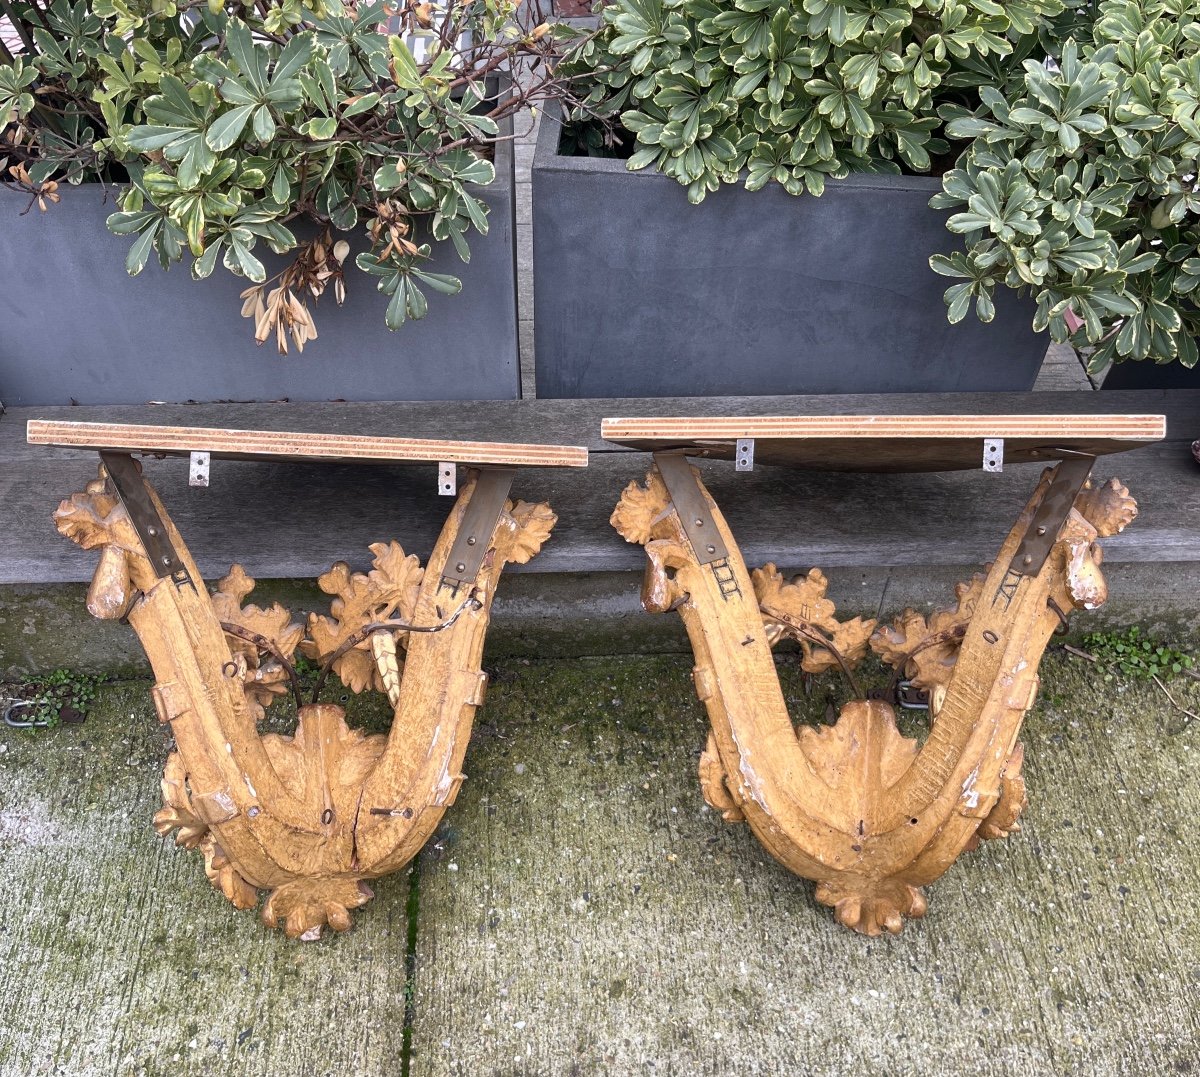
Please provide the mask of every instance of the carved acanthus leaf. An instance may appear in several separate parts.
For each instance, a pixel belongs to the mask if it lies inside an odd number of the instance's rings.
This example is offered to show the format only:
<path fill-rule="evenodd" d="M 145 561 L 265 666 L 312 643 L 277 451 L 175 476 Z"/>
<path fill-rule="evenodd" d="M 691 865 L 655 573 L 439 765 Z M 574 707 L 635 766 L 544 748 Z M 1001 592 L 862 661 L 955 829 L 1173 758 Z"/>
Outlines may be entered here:
<path fill-rule="evenodd" d="M 199 845 L 205 861 L 205 872 L 213 886 L 221 892 L 235 907 L 242 910 L 254 908 L 258 901 L 257 891 L 250 883 L 246 881 L 234 867 L 213 835 L 209 833 Z"/>
<path fill-rule="evenodd" d="M 125 511 L 115 497 L 107 490 L 106 473 L 101 464 L 100 477 L 88 483 L 84 491 L 72 495 L 60 503 L 54 515 L 55 526 L 59 532 L 86 550 L 109 545 L 115 545 L 134 552 L 140 549 L 140 544 Z"/>
<path fill-rule="evenodd" d="M 348 930 L 351 925 L 350 910 L 361 907 L 371 899 L 373 892 L 364 881 L 343 877 L 313 877 L 290 881 L 272 891 L 261 914 L 263 922 L 271 928 L 281 923 L 288 937 L 311 941 L 318 940 L 324 925 L 340 932 Z"/>
<path fill-rule="evenodd" d="M 162 837 L 167 837 L 174 829 L 176 843 L 184 848 L 193 849 L 200 845 L 209 832 L 208 824 L 199 819 L 192 810 L 186 784 L 186 774 L 182 760 L 178 752 L 171 752 L 167 760 L 161 785 L 164 806 L 153 818 L 153 828 Z"/>
<path fill-rule="evenodd" d="M 844 622 L 837 620 L 835 604 L 826 597 L 828 580 L 818 568 L 787 582 L 772 562 L 750 574 L 769 639 L 772 646 L 784 637 L 796 638 L 802 649 L 801 667 L 808 673 L 819 673 L 837 666 L 834 650 L 852 667 L 863 659 L 876 622 L 872 619 L 854 618 Z M 819 635 L 828 638 L 833 651 L 798 633 L 793 626 L 775 614 L 810 627 Z"/>
<path fill-rule="evenodd" d="M 864 834 L 873 832 L 871 814 L 878 790 L 894 784 L 910 766 L 918 751 L 916 739 L 902 737 L 896 725 L 894 711 L 883 702 L 856 700 L 845 704 L 835 725 L 801 726 L 798 736 L 801 748 L 829 787 L 839 794 L 839 802 L 850 815 L 856 813 L 863 820 Z"/>
<path fill-rule="evenodd" d="M 331 617 L 309 614 L 308 637 L 299 645 L 303 654 L 323 665 L 342 644 L 370 623 L 394 618 L 412 621 L 424 572 L 416 555 L 406 555 L 398 542 L 371 544 L 374 568 L 368 574 L 352 573 L 345 562 L 337 562 L 317 580 L 324 593 L 336 596 L 331 604 Z M 357 693 L 369 688 L 386 692 L 384 681 L 371 653 L 369 640 L 364 639 L 333 662 L 333 670 L 350 690 Z M 406 639 L 407 633 L 399 629 L 391 634 L 398 640 Z"/>
<path fill-rule="evenodd" d="M 1137 518 L 1138 510 L 1137 501 L 1130 496 L 1128 489 L 1115 477 L 1104 484 L 1086 489 L 1076 498 L 1075 507 L 1095 528 L 1101 537 L 1108 537 L 1119 533 Z"/>
<path fill-rule="evenodd" d="M 956 607 L 937 609 L 927 618 L 910 608 L 898 615 L 890 625 L 880 625 L 870 640 L 871 649 L 886 663 L 897 669 L 904 665 L 904 672 L 917 688 L 928 690 L 947 684 L 957 659 L 962 640 L 962 631 L 971 619 L 983 590 L 985 575 L 977 574 L 969 581 L 961 581 L 955 585 Z"/>
<path fill-rule="evenodd" d="M 620 499 L 610 518 L 610 524 L 630 543 L 644 544 L 652 538 L 653 525 L 663 514 L 670 502 L 668 491 L 657 469 L 652 469 L 647 475 L 644 486 L 632 481 L 623 491 Z"/>
<path fill-rule="evenodd" d="M 879 834 L 879 790 L 897 783 L 918 756 L 918 742 L 900 735 L 891 706 L 878 702 L 856 701 L 846 704 L 835 726 L 805 727 L 799 731 L 799 744 L 830 790 L 830 794 L 849 817 L 858 819 L 857 833 L 862 844 Z M 927 907 L 922 891 L 899 877 L 881 878 L 848 870 L 818 884 L 816 900 L 834 907 L 838 921 L 867 935 L 901 931 L 904 917 L 922 917 Z"/>
<path fill-rule="evenodd" d="M 244 599 L 253 591 L 256 581 L 248 576 L 241 565 L 235 564 L 227 575 L 218 582 L 216 590 L 210 597 L 213 610 L 220 622 L 233 625 L 270 641 L 286 660 L 290 661 L 304 633 L 304 625 L 292 621 L 291 612 L 277 602 L 267 609 L 253 605 L 243 606 Z M 286 671 L 272 654 L 238 635 L 227 633 L 227 642 L 243 676 L 243 688 L 250 711 L 256 721 L 264 717 L 265 707 L 287 692 L 289 679 Z"/>
<path fill-rule="evenodd" d="M 965 847 L 969 852 L 978 846 L 980 839 L 991 840 L 1005 837 L 1020 830 L 1019 818 L 1028 803 L 1026 784 L 1022 773 L 1023 757 L 1023 745 L 1018 743 L 1008 761 L 1000 780 L 1000 797 L 981 824 L 973 838 Z"/>
<path fill-rule="evenodd" d="M 524 564 L 537 554 L 549 536 L 557 521 L 557 516 L 546 503 L 529 503 L 522 500 L 515 503 L 506 503 L 506 512 L 512 520 L 515 526 L 509 529 L 502 528 L 497 536 L 498 550 L 506 561 L 517 564 Z"/>

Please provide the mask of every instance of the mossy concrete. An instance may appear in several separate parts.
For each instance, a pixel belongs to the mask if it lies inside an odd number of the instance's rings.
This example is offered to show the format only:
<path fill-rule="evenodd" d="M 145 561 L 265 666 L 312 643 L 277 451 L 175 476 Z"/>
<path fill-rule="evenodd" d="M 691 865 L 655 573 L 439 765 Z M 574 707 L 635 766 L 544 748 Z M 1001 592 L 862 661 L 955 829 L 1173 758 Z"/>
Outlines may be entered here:
<path fill-rule="evenodd" d="M 147 682 L 108 685 L 86 724 L 36 732 L 0 728 L 0 985 L 0 1074 L 10 1077 L 44 1074 L 84 1077 L 95 1075 L 315 1075 L 396 1072 L 406 1004 L 407 876 L 394 876 L 376 885 L 370 932 L 352 933 L 325 947 L 300 947 L 228 904 L 205 880 L 201 858 L 156 837 L 149 822 L 160 803 L 158 784 L 168 744 L 150 706 Z"/>
<path fill-rule="evenodd" d="M 421 856 L 413 1072 L 432 1075 L 977 1073 L 982 1074 L 1117 1074 L 1186 1072 L 1200 1060 L 1200 1023 L 1194 1003 L 1200 978 L 1200 932 L 1193 910 L 1200 868 L 1189 833 L 1200 798 L 1193 777 L 1200 747 L 1200 729 L 1185 728 L 1155 687 L 1105 685 L 1088 663 L 1056 655 L 1046 663 L 1046 688 L 1024 734 L 1032 802 L 1022 834 L 967 856 L 930 890 L 930 914 L 894 939 L 869 940 L 842 929 L 812 898 L 812 888 L 768 860 L 745 827 L 727 825 L 702 805 L 695 770 L 706 727 L 683 661 L 675 658 L 510 666 L 468 760 L 470 777 L 438 845 Z M 837 700 L 838 682 L 823 679 L 808 697 L 792 666 L 784 680 L 795 711 L 819 721 Z M 1177 686 L 1180 702 L 1200 702 L 1200 683 Z"/>
<path fill-rule="evenodd" d="M 706 726 L 682 655 L 498 663 L 467 759 L 468 783 L 413 871 L 382 881 L 350 934 L 298 945 L 228 905 L 205 881 L 199 857 L 159 840 L 149 828 L 166 741 L 142 680 L 107 685 L 86 724 L 35 733 L 0 728 L 0 998 L 0 1074 L 143 1074 L 434 1075 L 963 1073 L 1016 1075 L 1194 1073 L 1200 1059 L 1200 924 L 1193 913 L 1200 873 L 1190 831 L 1200 808 L 1200 728 L 1188 724 L 1154 685 L 1103 682 L 1092 665 L 1057 652 L 1044 663 L 1044 690 L 1024 733 L 1031 802 L 1022 833 L 969 854 L 930 890 L 930 914 L 895 939 L 867 940 L 837 926 L 804 883 L 767 860 L 744 827 L 729 826 L 702 806 L 695 769 Z M 780 666 L 789 699 L 801 720 L 821 721 L 843 696 L 835 677 L 805 687 L 787 659 Z M 1180 679 L 1170 686 L 1181 705 L 1200 709 L 1200 682 Z M 377 703 L 354 707 L 353 721 L 378 730 L 388 718 Z M 921 715 L 907 714 L 909 731 L 920 732 Z"/>

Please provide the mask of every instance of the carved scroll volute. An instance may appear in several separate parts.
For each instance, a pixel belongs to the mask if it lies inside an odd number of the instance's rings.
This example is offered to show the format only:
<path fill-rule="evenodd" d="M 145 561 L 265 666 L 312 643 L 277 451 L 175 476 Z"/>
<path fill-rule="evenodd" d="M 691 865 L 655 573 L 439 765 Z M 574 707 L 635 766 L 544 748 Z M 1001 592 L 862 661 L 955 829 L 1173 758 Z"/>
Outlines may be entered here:
<path fill-rule="evenodd" d="M 697 691 L 707 708 L 713 729 L 699 765 L 705 798 L 727 821 L 746 820 L 771 854 L 795 872 L 817 881 L 817 899 L 834 907 L 839 922 L 867 934 L 899 931 L 905 919 L 925 914 L 924 887 L 981 837 L 999 837 L 1014 830 L 1026 797 L 1017 734 L 1037 689 L 1036 666 L 1062 611 L 1097 604 L 1105 595 L 1096 536 L 1114 533 L 1133 519 L 1137 509 L 1119 483 L 1082 493 L 1037 576 L 1010 572 L 1010 564 L 1051 481 L 1048 472 L 1010 533 L 989 573 L 959 586 L 957 608 L 926 620 L 910 611 L 874 637 L 876 648 L 930 690 L 933 701 L 931 730 L 923 745 L 899 735 L 890 705 L 862 700 L 846 705 L 836 726 L 791 730 L 772 665 L 764 661 L 759 639 L 825 616 L 823 576 L 786 584 L 772 565 L 753 577 L 763 611 L 750 616 L 742 598 L 747 578 L 733 539 L 711 499 L 713 518 L 730 553 L 726 576 L 738 584 L 729 594 L 713 587 L 711 567 L 698 565 L 661 481 L 653 471 L 644 487 L 629 486 L 611 520 L 627 540 L 644 544 L 649 558 L 642 600 L 650 610 L 679 609 L 692 640 Z M 861 647 L 870 622 L 825 622 L 826 638 Z M 829 665 L 828 658 L 806 649 L 804 660 Z"/>
<path fill-rule="evenodd" d="M 1027 799 L 1021 769 L 1023 753 L 1017 739 L 1025 713 L 1033 703 L 1038 685 L 1036 671 L 1047 642 L 1067 610 L 1098 605 L 1107 593 L 1099 569 L 1102 553 L 1095 540 L 1099 534 L 1115 534 L 1136 517 L 1136 505 L 1118 482 L 1080 494 L 1038 576 L 1017 579 L 1008 567 L 1047 486 L 1048 474 L 1008 537 L 985 582 L 958 585 L 959 609 L 931 617 L 927 640 L 943 636 L 948 623 L 967 624 L 962 646 L 942 641 L 928 651 L 937 661 L 909 659 L 906 666 L 937 699 L 929 738 L 900 778 L 886 790 L 879 824 L 899 836 L 908 817 L 913 841 L 895 843 L 896 860 L 903 859 L 903 846 L 914 847 L 907 865 L 893 873 L 893 882 L 917 889 L 938 878 L 964 849 L 975 848 L 980 838 L 1000 837 L 1014 831 Z M 921 644 L 919 619 L 907 610 L 892 628 L 876 634 L 875 647 L 888 661 L 905 661 L 894 645 L 903 636 L 910 651 Z M 876 902 L 876 915 L 892 931 L 896 922 L 882 902 Z M 846 899 L 828 888 L 817 897 Z M 837 914 L 859 911 L 853 900 Z M 903 900 L 903 892 L 892 886 L 892 896 Z"/>
<path fill-rule="evenodd" d="M 105 468 L 101 463 L 96 477 L 86 488 L 61 502 L 53 516 L 57 530 L 85 550 L 99 549 L 101 555 L 87 595 L 87 608 L 92 615 L 103 620 L 118 620 L 125 617 L 135 596 L 152 588 L 158 580 L 126 510 L 111 490 Z"/>
<path fill-rule="evenodd" d="M 503 565 L 535 556 L 556 522 L 548 506 L 506 501 L 473 582 L 455 584 L 445 577 L 446 561 L 478 482 L 474 472 L 465 483 L 426 571 L 395 542 L 375 544 L 373 569 L 363 575 L 337 563 L 319 582 L 334 598 L 331 617 L 311 616 L 306 633 L 278 603 L 268 608 L 244 604 L 255 583 L 236 565 L 210 598 L 187 550 L 149 483 L 145 488 L 186 571 L 161 580 L 153 571 L 126 512 L 108 487 L 102 470 L 100 479 L 61 505 L 55 521 L 64 534 L 101 556 L 89 608 L 104 618 L 128 615 L 156 672 L 154 696 L 160 719 L 171 728 L 178 750 L 169 757 L 162 785 L 164 806 L 154 819 L 157 831 L 203 853 L 208 879 L 239 909 L 255 905 L 258 889 L 270 889 L 261 917 L 293 937 L 316 938 L 325 926 L 345 931 L 353 911 L 372 896 L 366 880 L 403 866 L 427 839 L 456 793 L 473 714 L 483 697 L 482 648 L 492 599 Z M 341 707 L 315 704 L 300 706 L 295 736 L 258 735 L 255 726 L 265 707 L 289 689 L 289 663 L 297 647 L 332 670 L 352 691 L 385 691 L 396 712 L 390 735 L 369 737 L 347 727 Z M 398 622 L 380 632 L 378 621 Z M 408 624 L 434 630 L 409 632 Z"/>
<path fill-rule="evenodd" d="M 59 531 L 83 547 L 102 551 L 88 606 L 98 617 L 127 616 L 140 640 L 155 673 L 154 701 L 158 715 L 175 739 L 184 781 L 164 783 L 166 806 L 155 826 L 169 831 L 175 818 L 187 820 L 184 831 L 204 830 L 198 842 L 211 880 L 241 908 L 256 887 L 275 887 L 310 862 L 315 851 L 328 841 L 318 819 L 280 780 L 254 727 L 260 710 L 245 682 L 250 665 L 243 654 L 231 650 L 195 562 L 153 488 L 146 482 L 145 491 L 185 572 L 161 578 L 155 573 L 126 510 L 114 494 L 102 466 L 99 478 L 61 504 L 54 517 Z"/>
<path fill-rule="evenodd" d="M 477 575 L 471 586 L 455 585 L 445 576 L 450 552 L 477 485 L 474 472 L 460 490 L 459 499 L 442 532 L 412 598 L 411 621 L 424 625 L 438 624 L 457 614 L 452 625 L 434 634 L 398 633 L 397 644 L 403 648 L 403 663 L 391 658 L 386 647 L 376 656 L 381 678 L 391 681 L 395 715 L 384 751 L 363 785 L 356 839 L 358 859 L 364 874 L 377 875 L 397 870 L 418 852 L 454 800 L 464 778 L 462 765 L 476 708 L 482 703 L 487 679 L 480 666 L 491 605 L 505 563 L 524 563 L 537 553 L 550 534 L 557 518 L 547 505 L 508 501 L 499 519 Z M 399 671 L 399 685 L 394 673 L 383 676 L 388 667 Z"/>
<path fill-rule="evenodd" d="M 792 870 L 809 878 L 818 878 L 823 850 L 806 836 L 831 829 L 823 814 L 831 806 L 815 767 L 800 750 L 775 670 L 771 637 L 758 606 L 754 586 L 725 520 L 701 483 L 713 522 L 729 555 L 726 564 L 699 565 L 658 471 L 650 471 L 644 485 L 632 483 L 625 489 L 610 521 L 626 540 L 644 545 L 648 560 L 642 602 L 649 611 L 678 610 L 684 622 L 695 653 L 694 683 L 710 718 L 712 737 L 701 762 L 702 783 L 711 804 L 728 819 L 743 817 L 769 852 Z"/>

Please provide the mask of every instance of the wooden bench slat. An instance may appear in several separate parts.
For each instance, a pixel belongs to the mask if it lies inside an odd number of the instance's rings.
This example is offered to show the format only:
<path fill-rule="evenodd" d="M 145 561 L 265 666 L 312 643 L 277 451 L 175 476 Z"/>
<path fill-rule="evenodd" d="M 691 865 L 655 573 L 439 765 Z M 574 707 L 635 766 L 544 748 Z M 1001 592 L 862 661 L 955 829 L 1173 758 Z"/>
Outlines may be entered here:
<path fill-rule="evenodd" d="M 441 462 L 548 467 L 587 467 L 588 449 L 578 446 L 427 439 L 288 431 L 248 430 L 112 423 L 30 420 L 27 426 L 28 443 L 66 448 L 130 452 L 174 456 L 206 451 L 214 458 L 260 461 L 286 460 L 376 463 Z"/>
<path fill-rule="evenodd" d="M 50 517 L 59 500 L 95 475 L 96 461 L 74 450 L 26 444 L 26 420 L 48 419 L 261 429 L 335 431 L 365 435 L 381 430 L 476 441 L 495 437 L 588 445 L 594 453 L 589 469 L 528 470 L 517 476 L 513 496 L 550 503 L 561 519 L 539 557 L 513 571 L 541 574 L 642 572 L 645 555 L 615 533 L 608 520 L 623 486 L 644 476 L 650 462 L 635 449 L 600 440 L 602 418 L 615 415 L 726 415 L 935 413 L 1021 414 L 1166 412 L 1168 438 L 1096 467 L 1097 478 L 1118 474 L 1142 506 L 1137 526 L 1107 543 L 1110 563 L 1194 565 L 1200 557 L 1200 472 L 1189 446 L 1200 433 L 1200 390 L 898 396 L 619 400 L 525 400 L 513 402 L 411 402 L 222 404 L 10 409 L 0 420 L 0 583 L 42 584 L 87 581 L 95 560 L 56 534 Z M 738 474 L 730 463 L 701 464 L 707 484 L 729 518 L 738 520 L 740 544 L 748 564 L 774 561 L 787 568 L 877 572 L 884 566 L 970 566 L 1011 522 L 1012 511 L 1027 499 L 1033 475 L 1022 467 L 987 476 L 976 471 L 904 475 L 849 474 L 768 467 Z M 426 558 L 447 512 L 428 475 L 406 464 L 367 467 L 337 463 L 235 462 L 213 467 L 210 489 L 189 489 L 187 462 L 178 459 L 149 464 L 146 470 L 184 533 L 206 579 L 220 577 L 236 559 L 256 578 L 313 578 L 341 558 L 360 569 L 369 566 L 368 543 L 397 537 L 408 551 Z M 580 575 L 573 586 L 592 586 Z"/>
<path fill-rule="evenodd" d="M 984 439 L 1003 439 L 1005 463 L 1044 462 L 1073 454 L 1104 455 L 1128 450 L 1162 439 L 1166 433 L 1165 415 L 956 415 L 663 416 L 603 419 L 601 429 L 603 438 L 629 447 L 654 451 L 680 449 L 699 456 L 732 459 L 737 439 L 753 439 L 755 462 L 837 471 L 930 471 L 980 468 Z"/>

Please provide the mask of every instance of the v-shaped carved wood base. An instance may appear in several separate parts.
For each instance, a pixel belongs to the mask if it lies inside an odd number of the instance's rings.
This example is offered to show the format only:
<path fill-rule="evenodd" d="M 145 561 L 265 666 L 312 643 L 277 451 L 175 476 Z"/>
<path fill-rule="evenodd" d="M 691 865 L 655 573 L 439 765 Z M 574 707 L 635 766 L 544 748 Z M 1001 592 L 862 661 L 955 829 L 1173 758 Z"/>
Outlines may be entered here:
<path fill-rule="evenodd" d="M 157 831 L 203 853 L 209 879 L 238 908 L 255 907 L 260 889 L 271 891 L 260 915 L 292 937 L 317 938 L 325 925 L 339 931 L 350 927 L 350 912 L 371 898 L 366 881 L 397 870 L 415 856 L 456 796 L 475 709 L 483 702 L 482 650 L 496 584 L 506 562 L 523 563 L 537 553 L 557 520 L 547 505 L 505 501 L 503 490 L 491 492 L 502 507 L 475 579 L 459 583 L 448 560 L 469 505 L 496 473 L 470 472 L 425 569 L 395 542 L 375 544 L 372 571 L 356 575 L 341 561 L 318 581 L 333 598 L 330 618 L 310 614 L 306 625 L 294 624 L 286 608 L 242 606 L 255 584 L 237 565 L 211 595 L 151 485 L 138 477 L 165 526 L 184 571 L 159 576 L 103 465 L 98 479 L 61 504 L 56 514 L 57 529 L 86 549 L 99 549 L 101 558 L 88 597 L 88 610 L 103 619 L 129 618 L 155 670 L 155 708 L 175 739 L 162 784 L 165 806 L 154 819 Z M 355 693 L 370 688 L 386 692 L 395 712 L 389 734 L 368 736 L 347 727 L 341 707 L 311 703 L 300 707 L 294 736 L 260 735 L 255 727 L 266 705 L 289 690 L 288 665 L 297 650 L 333 671 Z"/>
<path fill-rule="evenodd" d="M 644 485 L 629 484 L 611 519 L 626 540 L 644 545 L 648 559 L 642 598 L 649 612 L 680 611 L 693 646 L 695 690 L 709 713 L 711 732 L 699 766 L 705 799 L 729 821 L 745 821 L 772 856 L 794 872 L 817 882 L 816 899 L 834 907 L 838 921 L 866 935 L 900 931 L 905 917 L 922 917 L 927 906 L 922 889 L 942 875 L 964 849 L 1014 830 L 1025 799 L 1019 730 L 1038 689 L 1037 667 L 1050 636 L 1072 608 L 1095 608 L 1106 598 L 1097 537 L 1117 533 L 1136 516 L 1136 504 L 1117 480 L 1097 489 L 1068 486 L 1065 520 L 1040 570 L 1027 575 L 1011 567 L 1036 511 L 1046 497 L 1060 497 L 1064 483 L 1052 484 L 1056 469 L 1048 469 L 987 573 L 959 587 L 957 608 L 926 619 L 908 610 L 891 626 L 877 629 L 873 621 L 838 622 L 819 569 L 788 583 L 771 565 L 749 574 L 727 524 L 694 470 L 688 472 L 707 505 L 728 556 L 705 565 L 705 550 L 694 549 L 657 462 Z M 923 744 L 900 736 L 891 704 L 860 699 L 845 705 L 835 726 L 794 729 L 776 675 L 771 646 L 787 635 L 800 641 L 804 669 L 815 672 L 862 659 L 869 645 L 931 694 L 931 726 Z"/>

